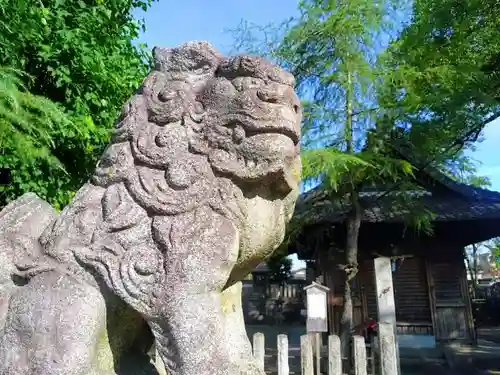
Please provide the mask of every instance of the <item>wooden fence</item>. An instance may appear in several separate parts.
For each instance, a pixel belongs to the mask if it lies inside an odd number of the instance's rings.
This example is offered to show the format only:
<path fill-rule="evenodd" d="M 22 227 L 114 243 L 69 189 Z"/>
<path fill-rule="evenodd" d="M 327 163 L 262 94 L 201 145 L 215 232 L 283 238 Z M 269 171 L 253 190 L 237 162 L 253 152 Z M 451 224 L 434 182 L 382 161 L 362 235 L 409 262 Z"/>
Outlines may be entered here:
<path fill-rule="evenodd" d="M 244 280 L 243 283 L 244 286 L 249 287 L 255 292 L 263 295 L 267 298 L 271 298 L 276 299 L 280 298 L 287 299 L 293 298 L 302 299 L 304 298 L 304 287 L 308 285 L 308 282 L 306 280 L 298 279 L 291 279 L 282 284 L 270 282 L 265 279 L 260 279 L 256 278 L 255 280 Z"/>
<path fill-rule="evenodd" d="M 319 358 L 315 349 L 316 341 L 312 335 L 305 335 L 301 336 L 300 348 L 289 348 L 287 335 L 278 335 L 277 346 L 276 350 L 266 350 L 264 333 L 254 333 L 253 338 L 253 353 L 259 366 L 268 374 L 287 375 L 293 374 L 298 375 L 343 375 L 340 338 L 335 335 L 329 336 L 326 347 L 320 345 Z M 353 363 L 352 374 L 357 375 L 400 375 L 398 351 L 396 345 L 393 325 L 387 323 L 379 323 L 379 337 L 377 341 L 367 345 L 363 336 L 354 336 L 352 344 Z"/>

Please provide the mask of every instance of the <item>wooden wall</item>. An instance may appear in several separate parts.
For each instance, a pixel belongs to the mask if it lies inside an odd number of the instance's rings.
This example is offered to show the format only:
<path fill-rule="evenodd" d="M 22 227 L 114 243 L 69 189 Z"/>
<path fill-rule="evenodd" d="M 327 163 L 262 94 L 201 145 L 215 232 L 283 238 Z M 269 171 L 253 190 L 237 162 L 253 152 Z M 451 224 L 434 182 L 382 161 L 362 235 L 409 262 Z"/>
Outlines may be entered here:
<path fill-rule="evenodd" d="M 457 339 L 469 341 L 474 339 L 474 330 L 472 320 L 472 314 L 466 281 L 465 267 L 461 248 L 448 249 L 443 255 L 434 250 L 426 257 L 418 256 L 405 258 L 398 262 L 393 277 L 396 307 L 397 329 L 399 334 L 434 334 L 437 340 L 445 341 Z M 358 276 L 351 286 L 354 292 L 354 324 L 360 324 L 368 318 L 377 319 L 377 310 L 374 277 L 373 259 L 368 259 L 360 262 Z M 344 289 L 342 272 L 337 269 L 333 259 L 322 258 L 324 280 L 326 285 L 330 288 L 329 297 L 329 327 L 331 333 L 339 333 L 343 301 L 343 293 Z"/>
<path fill-rule="evenodd" d="M 396 309 L 397 329 L 399 334 L 432 334 L 432 321 L 429 295 L 424 261 L 418 257 L 410 257 L 396 261 L 396 269 L 393 276 Z M 376 294 L 375 295 L 373 260 L 368 260 L 364 262 L 365 280 L 369 281 L 365 285 L 365 289 L 367 304 L 368 316 L 376 319 L 377 315 Z"/>
<path fill-rule="evenodd" d="M 475 332 L 473 324 L 472 312 L 469 293 L 468 292 L 465 267 L 462 255 L 461 249 L 457 249 L 457 253 L 453 256 L 432 258 L 427 261 L 427 274 L 429 282 L 429 292 L 436 339 L 441 341 L 454 340 L 460 340 L 471 341 L 475 340 Z"/>

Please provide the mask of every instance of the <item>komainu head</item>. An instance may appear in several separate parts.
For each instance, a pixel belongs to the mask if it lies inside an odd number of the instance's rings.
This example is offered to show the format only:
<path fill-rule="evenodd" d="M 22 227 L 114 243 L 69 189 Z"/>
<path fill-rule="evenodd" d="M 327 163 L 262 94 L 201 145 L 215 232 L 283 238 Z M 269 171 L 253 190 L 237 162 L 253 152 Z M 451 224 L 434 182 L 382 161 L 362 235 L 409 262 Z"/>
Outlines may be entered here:
<path fill-rule="evenodd" d="M 292 75 L 259 57 L 249 56 L 224 57 L 206 42 L 192 42 L 173 49 L 155 48 L 153 52 L 155 66 L 139 90 L 124 108 L 111 143 L 97 167 L 93 180 L 94 184 L 105 188 L 117 183 L 123 183 L 134 200 L 151 215 L 176 216 L 207 206 L 226 217 L 232 219 L 239 231 L 241 255 L 251 248 L 259 254 L 277 246 L 283 237 L 285 224 L 292 214 L 300 180 L 300 161 L 299 152 L 301 109 L 299 100 L 293 89 L 294 79 Z"/>
<path fill-rule="evenodd" d="M 114 138 L 115 144 L 130 140 L 135 161 L 166 171 L 167 183 L 174 189 L 188 188 L 206 173 L 229 178 L 243 190 L 256 189 L 279 198 L 296 189 L 300 176 L 300 167 L 298 163 L 301 114 L 300 102 L 293 89 L 294 79 L 291 74 L 259 57 L 245 56 L 225 58 L 206 42 L 192 42 L 173 49 L 154 48 L 155 69 L 145 80 L 139 92 L 125 107 Z M 190 158 L 186 158 L 187 153 L 203 156 L 212 171 L 195 170 L 202 165 L 191 165 Z M 97 174 L 110 181 L 110 172 L 104 159 Z M 123 171 L 114 170 L 114 175 Z"/>

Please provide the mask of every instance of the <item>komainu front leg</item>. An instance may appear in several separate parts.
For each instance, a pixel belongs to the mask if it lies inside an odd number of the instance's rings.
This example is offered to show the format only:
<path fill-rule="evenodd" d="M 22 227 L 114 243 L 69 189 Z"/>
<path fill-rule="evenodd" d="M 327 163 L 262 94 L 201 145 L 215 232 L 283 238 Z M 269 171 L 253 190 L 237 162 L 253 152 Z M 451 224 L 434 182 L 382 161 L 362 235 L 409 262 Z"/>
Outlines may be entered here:
<path fill-rule="evenodd" d="M 238 234 L 233 224 L 222 217 L 207 210 L 182 220 L 180 224 L 189 224 L 176 229 L 177 221 L 171 221 L 167 218 L 156 218 L 154 225 L 154 229 L 160 242 L 164 242 L 167 249 L 164 266 L 167 279 L 157 312 L 146 318 L 155 336 L 158 349 L 169 375 L 262 375 L 252 364 L 251 349 L 242 326 L 241 297 L 241 288 L 237 285 L 223 292 L 225 286 L 238 257 Z"/>
<path fill-rule="evenodd" d="M 167 369 L 168 375 L 209 375 L 240 374 L 239 370 L 233 363 L 225 344 L 225 327 L 223 317 L 221 313 L 221 293 L 208 293 L 195 296 L 176 296 L 167 307 L 169 313 L 160 321 L 151 323 L 151 327 L 156 339 L 158 350 Z"/>
<path fill-rule="evenodd" d="M 168 375 L 264 375 L 264 372 L 258 369 L 251 353 L 251 347 L 243 325 L 243 315 L 241 311 L 241 289 L 240 285 L 234 285 L 235 290 L 230 290 L 226 293 L 210 293 L 195 295 L 176 296 L 168 307 L 169 313 L 162 322 L 153 322 L 151 325 L 157 341 L 158 349 L 166 365 Z"/>
<path fill-rule="evenodd" d="M 223 343 L 231 354 L 232 361 L 237 362 L 240 369 L 239 374 L 254 374 L 265 375 L 264 371 L 260 370 L 255 359 L 252 354 L 252 347 L 246 331 L 242 306 L 242 283 L 238 282 L 223 291 L 222 296 L 222 305 L 223 315 L 225 319 L 225 339 Z"/>

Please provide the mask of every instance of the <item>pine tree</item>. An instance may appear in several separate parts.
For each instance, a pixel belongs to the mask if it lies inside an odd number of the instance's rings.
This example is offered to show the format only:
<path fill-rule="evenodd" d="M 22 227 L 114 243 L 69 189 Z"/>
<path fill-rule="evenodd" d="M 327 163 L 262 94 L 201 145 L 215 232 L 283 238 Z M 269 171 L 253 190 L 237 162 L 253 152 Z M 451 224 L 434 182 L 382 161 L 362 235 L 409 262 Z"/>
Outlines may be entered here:
<path fill-rule="evenodd" d="M 309 0 L 300 2 L 301 16 L 294 26 L 290 27 L 274 54 L 287 64 L 297 78 L 297 89 L 303 98 L 309 99 L 305 104 L 303 159 L 305 178 L 320 179 L 323 189 L 329 192 L 330 200 L 343 200 L 350 209 L 345 219 L 346 236 L 344 263 L 337 266 L 344 272 L 344 304 L 341 322 L 341 339 L 344 356 L 348 356 L 350 337 L 353 327 L 353 310 L 351 292 L 351 284 L 358 271 L 358 237 L 363 211 L 359 196 L 361 184 L 394 181 L 412 171 L 409 163 L 383 155 L 377 149 L 375 139 L 381 130 L 383 123 L 380 119 L 381 112 L 373 109 L 376 104 L 376 86 L 380 68 L 377 64 L 380 38 L 387 32 L 390 25 L 387 20 L 394 11 L 393 6 L 401 4 L 391 4 L 386 1 L 360 0 L 325 1 Z M 370 129 L 371 138 L 367 136 Z"/>

